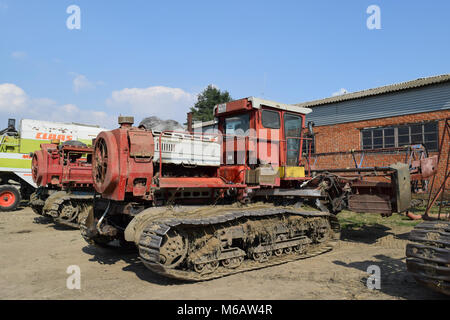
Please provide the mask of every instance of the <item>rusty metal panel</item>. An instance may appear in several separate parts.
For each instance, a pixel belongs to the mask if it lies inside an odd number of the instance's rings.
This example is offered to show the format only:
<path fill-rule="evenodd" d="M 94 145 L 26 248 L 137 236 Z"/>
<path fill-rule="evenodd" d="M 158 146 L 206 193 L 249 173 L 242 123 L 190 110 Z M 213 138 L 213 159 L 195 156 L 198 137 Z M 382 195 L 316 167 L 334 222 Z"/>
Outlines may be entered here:
<path fill-rule="evenodd" d="M 393 174 L 392 181 L 394 185 L 395 192 L 396 196 L 396 212 L 400 213 L 401 212 L 405 211 L 410 208 L 411 204 L 411 182 L 409 168 L 408 164 L 401 163 L 397 163 L 390 166 L 391 168 L 395 170 Z"/>
<path fill-rule="evenodd" d="M 420 161 L 420 165 L 422 173 L 422 177 L 424 178 L 428 178 L 435 174 L 437 171 L 438 158 L 436 154 L 434 156 L 427 158 L 421 159 Z"/>
<path fill-rule="evenodd" d="M 149 132 L 143 131 L 130 131 L 128 132 L 130 143 L 130 156 L 133 157 L 137 156 L 138 157 L 153 157 L 154 153 L 154 144 L 152 136 Z"/>
<path fill-rule="evenodd" d="M 374 213 L 391 214 L 392 212 L 391 200 L 389 195 L 382 195 L 360 194 L 354 194 L 349 196 L 349 210 L 360 213 Z"/>

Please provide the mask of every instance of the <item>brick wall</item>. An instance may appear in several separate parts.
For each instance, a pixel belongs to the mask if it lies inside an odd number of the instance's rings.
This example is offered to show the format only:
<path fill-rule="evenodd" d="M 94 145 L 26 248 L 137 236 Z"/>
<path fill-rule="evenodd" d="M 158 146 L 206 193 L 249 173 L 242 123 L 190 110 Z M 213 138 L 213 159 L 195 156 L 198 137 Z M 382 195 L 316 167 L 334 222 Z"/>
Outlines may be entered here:
<path fill-rule="evenodd" d="M 386 126 L 407 124 L 435 120 L 439 120 L 439 144 L 441 139 L 445 123 L 444 119 L 450 117 L 450 110 L 416 114 L 356 122 L 324 126 L 319 126 L 314 128 L 316 139 L 315 143 L 316 147 L 316 154 L 324 153 L 348 151 L 352 149 L 357 150 L 362 150 L 361 137 L 361 129 L 372 127 Z M 341 168 L 354 167 L 354 162 L 351 154 L 321 155 L 311 157 L 313 162 L 318 169 L 331 168 Z M 379 166 L 386 166 L 393 163 L 405 161 L 405 152 L 400 152 L 395 154 L 375 153 L 365 153 L 362 167 Z M 442 153 L 438 174 L 436 178 L 435 184 L 442 184 L 445 167 L 447 157 L 447 153 Z M 450 142 L 446 135 L 444 142 L 444 146 L 448 146 Z M 361 158 L 361 154 L 355 154 L 358 164 Z M 433 152 L 429 154 L 434 156 L 438 152 Z"/>

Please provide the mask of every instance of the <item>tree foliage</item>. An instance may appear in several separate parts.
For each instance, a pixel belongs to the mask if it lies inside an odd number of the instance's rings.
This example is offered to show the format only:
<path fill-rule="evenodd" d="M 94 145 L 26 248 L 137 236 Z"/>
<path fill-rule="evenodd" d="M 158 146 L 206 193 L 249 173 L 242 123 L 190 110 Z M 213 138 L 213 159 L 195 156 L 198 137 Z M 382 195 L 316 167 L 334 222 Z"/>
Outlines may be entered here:
<path fill-rule="evenodd" d="M 231 101 L 232 99 L 228 91 L 222 91 L 212 85 L 208 85 L 208 86 L 203 92 L 198 95 L 197 103 L 189 110 L 192 112 L 194 121 L 209 121 L 214 119 L 213 110 L 215 105 Z"/>

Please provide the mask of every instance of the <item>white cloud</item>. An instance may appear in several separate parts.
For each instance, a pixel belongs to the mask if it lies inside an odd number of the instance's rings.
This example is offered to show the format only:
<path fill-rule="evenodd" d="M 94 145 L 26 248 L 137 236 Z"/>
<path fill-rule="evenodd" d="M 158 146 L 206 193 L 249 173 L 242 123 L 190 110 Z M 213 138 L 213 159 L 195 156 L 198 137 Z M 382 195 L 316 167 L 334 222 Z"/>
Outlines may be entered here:
<path fill-rule="evenodd" d="M 342 88 L 340 89 L 336 92 L 332 93 L 333 98 L 335 96 L 343 95 L 348 93 L 348 90 L 344 89 L 346 88 Z"/>
<path fill-rule="evenodd" d="M 0 11 L 5 10 L 9 9 L 8 8 L 8 6 L 5 2 L 1 1 L 0 2 Z"/>
<path fill-rule="evenodd" d="M 162 119 L 170 119 L 182 122 L 186 121 L 186 115 L 189 109 L 196 102 L 196 95 L 187 92 L 181 89 L 161 86 L 154 86 L 146 88 L 126 88 L 122 90 L 112 92 L 111 97 L 106 101 L 106 105 L 118 111 L 124 115 L 131 115 L 140 117 L 157 116 Z"/>
<path fill-rule="evenodd" d="M 74 77 L 72 84 L 73 82 L 73 90 L 76 94 L 83 90 L 87 90 L 94 89 L 98 86 L 100 85 L 104 85 L 104 81 L 98 81 L 94 82 L 89 80 L 85 75 L 79 74 L 72 72 L 68 73 Z"/>
<path fill-rule="evenodd" d="M 14 84 L 8 83 L 0 84 L 0 112 L 7 112 L 13 110 L 21 112 L 25 110 L 27 106 L 28 102 L 28 97 L 24 90 Z"/>
<path fill-rule="evenodd" d="M 73 80 L 73 90 L 76 94 L 77 93 L 82 90 L 87 89 L 94 89 L 95 87 L 95 85 L 87 79 L 87 77 L 83 75 L 79 74 L 78 76 L 77 74 Z"/>
<path fill-rule="evenodd" d="M 6 119 L 7 118 L 29 118 L 39 120 L 43 120 L 69 122 L 74 122 L 99 125 L 108 128 L 115 128 L 117 125 L 116 116 L 109 115 L 105 112 L 96 110 L 89 110 L 81 109 L 77 106 L 73 104 L 68 104 L 60 105 L 54 100 L 47 98 L 30 98 L 23 89 L 14 84 L 5 83 L 0 85 L 0 118 Z M 0 122 L 0 127 L 6 126 L 6 123 L 2 124 Z"/>
<path fill-rule="evenodd" d="M 11 83 L 0 83 L 0 119 L 14 118 L 18 119 L 27 118 L 42 120 L 85 123 L 86 124 L 94 124 L 113 129 L 117 127 L 117 116 L 121 114 L 134 116 L 136 124 L 143 118 L 153 115 L 165 120 L 170 119 L 178 121 L 182 123 L 186 121 L 186 114 L 191 106 L 193 106 L 197 98 L 197 94 L 192 94 L 181 89 L 161 86 L 157 86 L 145 88 L 128 88 L 112 92 L 111 96 L 106 101 L 106 105 L 110 110 L 103 111 L 92 109 L 83 109 L 74 104 L 69 103 L 63 104 L 49 98 L 40 98 L 30 97 L 23 89 L 16 85 Z M 2 126 L 6 126 L 5 122 Z"/>
<path fill-rule="evenodd" d="M 18 60 L 23 59 L 25 59 L 27 57 L 27 53 L 23 51 L 15 51 L 11 53 L 11 57 Z"/>

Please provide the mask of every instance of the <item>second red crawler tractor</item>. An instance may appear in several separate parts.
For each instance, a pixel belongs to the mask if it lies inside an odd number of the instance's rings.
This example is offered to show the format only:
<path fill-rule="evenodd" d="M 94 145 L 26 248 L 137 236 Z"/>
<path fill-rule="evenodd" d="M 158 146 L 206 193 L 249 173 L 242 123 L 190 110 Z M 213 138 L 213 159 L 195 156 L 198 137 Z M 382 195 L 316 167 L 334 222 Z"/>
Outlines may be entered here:
<path fill-rule="evenodd" d="M 114 240 L 133 243 L 138 247 L 140 258 L 149 269 L 164 276 L 189 280 L 205 280 L 309 257 L 331 250 L 334 242 L 339 236 L 339 227 L 335 214 L 349 205 L 348 200 L 351 196 L 354 203 L 363 203 L 370 210 L 368 203 L 376 202 L 377 206 L 371 211 L 387 214 L 404 210 L 410 199 L 409 174 L 407 165 L 368 169 L 365 175 L 384 175 L 392 180 L 388 183 L 371 181 L 325 172 L 310 173 L 301 152 L 307 131 L 304 116 L 312 110 L 251 97 L 216 106 L 214 114 L 218 122 L 218 132 L 210 133 L 156 131 L 133 127 L 133 117 L 119 117 L 120 128 L 100 133 L 96 139 L 93 157 L 94 186 L 99 195 L 95 197 L 93 210 L 80 214 L 82 236 L 89 242 L 102 245 Z M 323 211 L 305 210 L 300 207 L 307 200 L 317 203 Z"/>
<path fill-rule="evenodd" d="M 78 219 L 80 212 L 91 209 L 94 192 L 92 181 L 92 155 L 93 149 L 78 141 L 68 141 L 61 144 L 57 141 L 52 141 L 52 143 L 45 144 L 41 144 L 41 149 L 34 152 L 32 160 L 32 178 L 39 188 L 30 196 L 30 205 L 37 214 L 48 216 L 53 218 L 55 222 L 70 226 L 76 228 L 79 226 Z"/>

